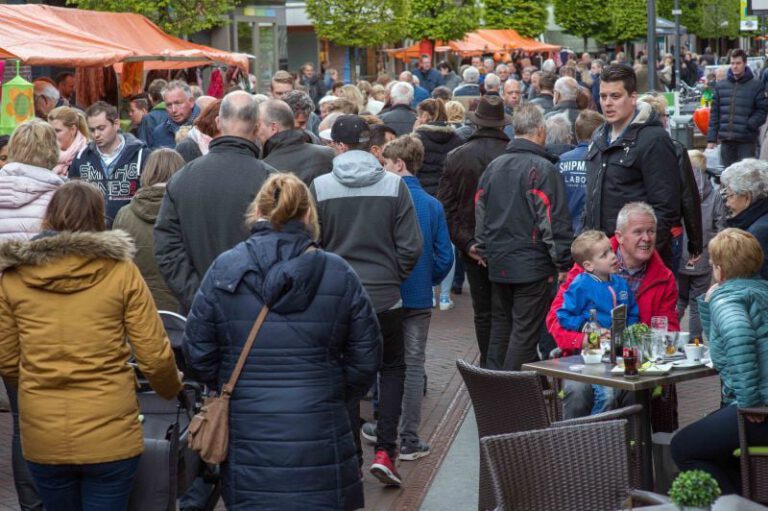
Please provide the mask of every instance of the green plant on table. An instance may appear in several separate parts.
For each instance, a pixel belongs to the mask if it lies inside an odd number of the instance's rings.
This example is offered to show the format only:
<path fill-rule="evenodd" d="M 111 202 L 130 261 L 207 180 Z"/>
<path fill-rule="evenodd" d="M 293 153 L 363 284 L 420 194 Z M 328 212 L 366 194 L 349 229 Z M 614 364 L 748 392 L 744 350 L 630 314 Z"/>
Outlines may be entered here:
<path fill-rule="evenodd" d="M 684 507 L 689 507 L 708 508 L 721 494 L 721 490 L 716 480 L 707 472 L 700 470 L 682 471 L 677 477 L 673 483 L 669 492 L 669 496 L 676 505 Z"/>

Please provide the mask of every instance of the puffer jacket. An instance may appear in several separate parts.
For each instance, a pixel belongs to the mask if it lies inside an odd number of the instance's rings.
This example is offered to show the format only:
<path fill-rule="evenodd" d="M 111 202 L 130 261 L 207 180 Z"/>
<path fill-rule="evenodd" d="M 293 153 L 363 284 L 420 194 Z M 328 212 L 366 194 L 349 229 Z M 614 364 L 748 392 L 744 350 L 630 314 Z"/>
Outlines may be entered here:
<path fill-rule="evenodd" d="M 673 144 L 652 107 L 646 103 L 638 102 L 636 116 L 621 137 L 609 144 L 607 138 L 611 128 L 607 123 L 596 130 L 587 152 L 587 179 L 584 228 L 601 230 L 611 237 L 615 232 L 617 216 L 622 207 L 629 202 L 642 201 L 652 206 L 657 217 L 657 248 L 662 256 L 671 259 L 669 244 L 672 226 L 680 225 L 681 215 L 681 177 Z"/>
<path fill-rule="evenodd" d="M 128 205 L 120 209 L 113 225 L 113 229 L 121 229 L 127 232 L 133 237 L 136 248 L 134 260 L 147 284 L 159 310 L 179 312 L 179 303 L 171 292 L 161 274 L 154 256 L 154 242 L 153 227 L 158 215 L 165 191 L 165 184 L 141 188 Z"/>
<path fill-rule="evenodd" d="M 362 485 L 344 396 L 363 392 L 371 384 L 379 366 L 381 351 L 379 328 L 372 305 L 353 269 L 338 256 L 321 250 L 306 250 L 315 245 L 302 223 L 291 221 L 280 231 L 273 230 L 268 222 L 257 223 L 250 238 L 218 257 L 206 275 L 195 298 L 188 321 L 183 346 L 190 370 L 205 382 L 219 389 L 232 373 L 251 328 L 263 304 L 271 309 L 256 339 L 231 398 L 229 421 L 229 454 L 222 467 L 224 499 L 229 510 L 329 510 L 362 508 Z"/>
<path fill-rule="evenodd" d="M 756 237 L 762 248 L 764 253 L 768 255 L 768 198 L 764 198 L 758 200 L 737 215 L 726 220 L 726 226 L 742 229 L 747 231 Z M 764 279 L 768 279 L 768 257 L 766 257 L 760 272 L 760 274 Z"/>
<path fill-rule="evenodd" d="M 452 243 L 466 254 L 475 242 L 475 195 L 480 178 L 489 163 L 503 153 L 510 139 L 498 128 L 481 127 L 469 137 L 467 142 L 447 155 L 444 170 L 439 183 L 438 196 L 444 207 Z"/>
<path fill-rule="evenodd" d="M 711 358 L 715 369 L 719 372 L 722 384 L 722 401 L 727 404 L 735 404 L 739 407 L 758 407 L 768 405 L 768 282 L 757 277 L 752 278 L 727 280 L 714 291 L 709 302 L 704 301 L 703 297 L 699 298 L 699 307 L 704 331 L 708 336 Z"/>
<path fill-rule="evenodd" d="M 144 444 L 135 389 L 135 373 L 129 362 L 133 351 L 140 369 L 157 393 L 167 399 L 174 398 L 181 389 L 175 358 L 149 291 L 132 259 L 133 245 L 128 234 L 121 231 L 100 232 L 46 232 L 31 240 L 13 240 L 0 247 L 0 374 L 18 389 L 21 436 L 24 458 L 40 464 L 80 464 L 103 463 L 131 458 L 142 453 Z"/>
<path fill-rule="evenodd" d="M 435 122 L 422 125 L 415 129 L 414 133 L 420 138 L 424 146 L 424 158 L 422 166 L 416 175 L 425 191 L 431 195 L 436 196 L 446 157 L 449 152 L 463 144 L 461 139 L 450 124 L 443 122 Z"/>
<path fill-rule="evenodd" d="M 16 162 L 6 164 L 0 171 L 0 241 L 16 238 L 30 238 L 38 233 L 49 202 L 56 189 L 65 182 L 63 178 L 46 169 Z"/>
<path fill-rule="evenodd" d="M 738 80 L 734 77 L 732 71 L 728 70 L 726 79 L 717 82 L 714 88 L 707 138 L 708 142 L 713 143 L 726 141 L 752 143 L 756 141 L 761 125 L 765 122 L 768 111 L 768 100 L 765 93 L 765 87 L 761 81 L 754 78 L 751 69 L 747 66 L 743 75 Z"/>

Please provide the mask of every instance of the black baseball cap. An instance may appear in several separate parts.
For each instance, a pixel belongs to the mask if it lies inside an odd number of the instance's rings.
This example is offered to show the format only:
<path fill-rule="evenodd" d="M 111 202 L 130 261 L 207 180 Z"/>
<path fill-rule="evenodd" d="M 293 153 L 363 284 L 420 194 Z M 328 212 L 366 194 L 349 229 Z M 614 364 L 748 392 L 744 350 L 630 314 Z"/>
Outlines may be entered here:
<path fill-rule="evenodd" d="M 331 128 L 330 139 L 335 142 L 349 144 L 354 144 L 368 142 L 370 139 L 370 130 L 368 124 L 361 116 L 351 115 L 343 115 L 338 117 Z"/>

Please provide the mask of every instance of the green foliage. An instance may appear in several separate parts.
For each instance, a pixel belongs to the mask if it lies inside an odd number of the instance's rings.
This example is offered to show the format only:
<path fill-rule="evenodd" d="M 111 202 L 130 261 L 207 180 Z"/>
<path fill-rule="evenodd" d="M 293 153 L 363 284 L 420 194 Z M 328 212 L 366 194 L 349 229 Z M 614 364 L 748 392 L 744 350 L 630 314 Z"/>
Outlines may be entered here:
<path fill-rule="evenodd" d="M 539 0 L 484 0 L 484 11 L 483 15 L 485 28 L 500 29 L 506 29 L 510 28 L 515 30 L 524 37 L 536 37 L 545 31 L 548 14 L 545 3 Z"/>
<path fill-rule="evenodd" d="M 144 15 L 166 32 L 177 36 L 190 34 L 221 25 L 227 21 L 221 17 L 232 11 L 235 5 L 235 0 L 187 0 L 182 2 L 177 0 L 67 0 L 68 4 L 84 9 L 117 12 L 130 12 Z"/>
<path fill-rule="evenodd" d="M 670 490 L 669 495 L 673 502 L 679 506 L 694 507 L 705 507 L 709 506 L 721 495 L 721 491 L 716 480 L 708 473 L 701 470 L 693 470 L 680 473 L 674 481 Z"/>
<path fill-rule="evenodd" d="M 416 40 L 427 39 L 433 41 L 439 40 L 446 41 L 461 39 L 468 33 L 478 28 L 480 19 L 481 10 L 475 0 L 410 0 L 412 16 L 409 21 L 408 37 Z"/>
<path fill-rule="evenodd" d="M 565 33 L 580 37 L 585 40 L 585 49 L 588 38 L 599 38 L 605 34 L 605 28 L 610 20 L 607 8 L 607 0 L 554 0 L 554 8 L 555 22 L 564 29 Z"/>
<path fill-rule="evenodd" d="M 339 45 L 354 47 L 369 47 L 405 38 L 409 14 L 409 0 L 367 0 L 363 2 L 356 0 L 306 0 L 306 9 L 309 17 L 312 21 L 318 37 Z"/>
<path fill-rule="evenodd" d="M 646 0 L 607 0 L 607 6 L 609 22 L 605 33 L 597 38 L 601 40 L 614 40 L 620 42 L 626 42 L 645 38 L 647 27 Z"/>
<path fill-rule="evenodd" d="M 679 7 L 682 12 L 680 16 L 680 21 L 681 25 L 685 26 L 689 33 L 698 35 L 701 31 L 702 19 L 702 0 L 679 0 Z M 674 21 L 674 17 L 671 10 L 674 8 L 674 0 L 657 0 L 657 15 L 669 20 Z"/>
<path fill-rule="evenodd" d="M 701 24 L 696 35 L 702 38 L 718 38 L 722 37 L 731 38 L 735 38 L 739 36 L 740 22 L 740 15 L 739 11 L 740 5 L 740 0 L 701 0 Z"/>

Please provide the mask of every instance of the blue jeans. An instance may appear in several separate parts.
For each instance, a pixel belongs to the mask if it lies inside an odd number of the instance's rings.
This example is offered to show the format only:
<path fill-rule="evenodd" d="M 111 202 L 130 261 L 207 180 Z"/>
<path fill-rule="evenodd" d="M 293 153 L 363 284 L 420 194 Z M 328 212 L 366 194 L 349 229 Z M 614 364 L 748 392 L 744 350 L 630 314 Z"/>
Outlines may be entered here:
<path fill-rule="evenodd" d="M 35 482 L 46 511 L 125 511 L 128 506 L 129 498 L 140 460 L 140 455 L 132 458 L 112 462 L 80 465 L 68 464 L 62 465 L 39 464 L 28 461 L 28 466 Z"/>
<path fill-rule="evenodd" d="M 424 383 L 426 346 L 431 316 L 431 309 L 409 309 L 405 308 L 403 314 L 403 328 L 406 371 L 402 404 L 402 410 L 399 427 L 401 443 L 417 444 L 419 440 L 418 431 L 421 421 L 421 413 Z"/>

